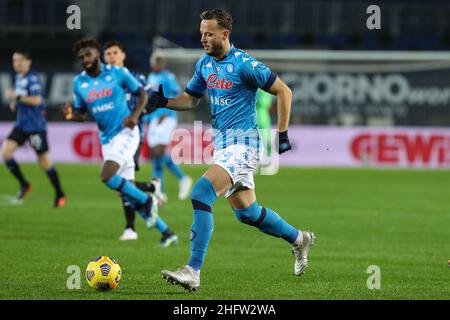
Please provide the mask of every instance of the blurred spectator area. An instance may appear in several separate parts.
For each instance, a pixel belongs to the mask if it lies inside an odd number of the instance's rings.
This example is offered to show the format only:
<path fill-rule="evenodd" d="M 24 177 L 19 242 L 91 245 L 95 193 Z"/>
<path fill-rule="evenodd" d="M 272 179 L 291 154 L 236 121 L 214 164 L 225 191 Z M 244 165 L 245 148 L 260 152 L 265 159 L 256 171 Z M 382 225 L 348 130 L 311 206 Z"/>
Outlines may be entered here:
<path fill-rule="evenodd" d="M 402 0 L 375 1 L 381 7 L 382 19 L 382 30 L 370 31 L 366 28 L 366 7 L 375 2 L 350 0 L 316 1 L 286 0 L 229 0 L 225 1 L 209 0 L 166 0 L 162 1 L 150 0 L 79 0 L 75 1 L 61 0 L 0 0 L 0 54 L 10 53 L 11 47 L 20 47 L 39 48 L 36 54 L 44 56 L 53 53 L 51 60 L 53 64 L 64 63 L 64 57 L 70 56 L 70 48 L 74 41 L 84 35 L 91 35 L 103 40 L 114 38 L 121 40 L 127 45 L 132 43 L 131 61 L 136 56 L 149 53 L 152 38 L 156 35 L 161 35 L 180 46 L 191 48 L 199 46 L 199 13 L 208 8 L 224 8 L 233 15 L 234 23 L 232 41 L 241 48 L 288 49 L 381 50 L 450 50 L 450 1 L 430 0 L 426 1 Z M 66 27 L 66 8 L 72 4 L 80 5 L 82 15 L 82 31 L 68 31 Z"/>
<path fill-rule="evenodd" d="M 131 69 L 149 74 L 149 57 L 154 39 L 161 39 L 171 47 L 200 48 L 199 15 L 204 9 L 223 8 L 232 14 L 234 21 L 231 39 L 235 46 L 245 49 L 309 49 L 342 50 L 426 50 L 431 51 L 450 50 L 450 0 L 381 0 L 377 1 L 349 0 L 169 0 L 0 0 L 0 57 L 0 89 L 9 88 L 12 77 L 11 54 L 16 47 L 32 52 L 34 67 L 46 77 L 46 97 L 49 108 L 48 119 L 59 119 L 58 106 L 71 98 L 71 76 L 81 69 L 71 50 L 75 41 L 84 36 L 93 36 L 101 42 L 114 39 L 122 41 L 127 53 L 126 65 Z M 333 69 L 307 72 L 291 69 L 292 73 L 286 79 L 293 88 L 305 88 L 294 92 L 292 122 L 319 124 L 338 124 L 355 125 L 379 123 L 401 125 L 450 125 L 449 106 L 448 67 L 439 61 L 428 68 L 422 63 L 401 68 L 397 62 L 383 77 L 383 85 L 388 79 L 400 81 L 387 89 L 382 85 L 376 86 L 376 72 L 364 70 L 348 77 L 348 66 L 340 73 Z M 367 30 L 367 7 L 375 3 L 381 7 L 381 30 Z M 81 8 L 81 30 L 67 30 L 67 8 L 74 3 Z M 12 120 L 15 116 L 6 108 L 7 100 L 2 96 L 0 111 L 0 120 Z M 210 118 L 206 98 L 196 115 L 198 120 Z M 180 79 L 193 74 L 181 63 L 182 68 L 176 71 Z M 372 84 L 370 93 L 360 82 L 361 77 Z M 302 81 L 315 84 L 306 88 Z M 192 119 L 182 118 L 182 120 L 190 123 Z M 379 101 L 371 96 L 385 98 Z M 343 84 L 353 85 L 351 90 Z M 182 117 L 193 116 L 188 112 Z"/>

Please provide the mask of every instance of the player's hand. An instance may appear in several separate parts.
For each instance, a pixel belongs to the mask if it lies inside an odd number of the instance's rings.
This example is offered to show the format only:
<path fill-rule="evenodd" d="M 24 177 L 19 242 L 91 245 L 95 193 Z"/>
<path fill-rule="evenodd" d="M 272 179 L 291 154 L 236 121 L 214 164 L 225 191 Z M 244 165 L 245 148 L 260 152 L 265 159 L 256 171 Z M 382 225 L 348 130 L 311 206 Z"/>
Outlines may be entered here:
<path fill-rule="evenodd" d="M 134 116 L 130 116 L 126 118 L 125 118 L 123 122 L 123 124 L 131 129 L 132 129 L 137 125 L 138 121 L 138 119 Z"/>
<path fill-rule="evenodd" d="M 8 89 L 6 92 L 6 98 L 11 101 L 15 101 L 16 99 L 16 94 L 14 90 L 12 89 Z"/>
<path fill-rule="evenodd" d="M 70 104 L 68 103 L 67 103 L 61 108 L 61 112 L 62 114 L 64 119 L 68 121 L 72 120 L 73 116 L 73 110 Z"/>
<path fill-rule="evenodd" d="M 12 101 L 9 103 L 9 107 L 12 112 L 15 112 L 16 110 L 16 103 Z"/>
<path fill-rule="evenodd" d="M 292 149 L 291 145 L 290 144 L 287 132 L 287 129 L 286 131 L 280 132 L 278 134 L 278 153 L 281 154 L 287 151 Z"/>
<path fill-rule="evenodd" d="M 160 85 L 158 91 L 153 92 L 149 98 L 148 101 L 147 107 L 147 111 L 153 111 L 158 108 L 163 107 L 164 107 L 168 104 L 168 100 L 164 95 L 163 89 L 162 85 Z"/>

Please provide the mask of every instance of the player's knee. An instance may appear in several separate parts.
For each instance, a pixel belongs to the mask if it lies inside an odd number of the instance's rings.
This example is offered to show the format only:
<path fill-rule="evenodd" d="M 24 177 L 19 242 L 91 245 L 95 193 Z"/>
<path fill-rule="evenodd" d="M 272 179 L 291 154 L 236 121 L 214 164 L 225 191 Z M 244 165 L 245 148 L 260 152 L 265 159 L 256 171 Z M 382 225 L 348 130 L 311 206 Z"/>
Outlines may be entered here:
<path fill-rule="evenodd" d="M 161 159 L 164 156 L 165 152 L 165 147 L 160 145 L 156 146 L 157 147 L 152 148 L 152 159 L 157 160 L 157 159 Z"/>
<path fill-rule="evenodd" d="M 111 178 L 112 176 L 110 173 L 106 172 L 102 172 L 100 175 L 101 181 L 106 184 Z"/>
<path fill-rule="evenodd" d="M 253 225 L 258 224 L 258 219 L 259 221 L 262 213 L 262 208 L 256 203 L 258 202 L 254 202 L 253 204 L 246 208 L 240 209 L 232 208 L 235 214 L 239 221 L 246 224 Z"/>
<path fill-rule="evenodd" d="M 52 164 L 49 158 L 47 153 L 42 154 L 38 155 L 38 162 L 41 168 L 46 171 L 50 169 L 52 166 Z"/>
<path fill-rule="evenodd" d="M 7 161 L 11 159 L 12 157 L 12 153 L 8 147 L 7 144 L 6 140 L 2 145 L 1 152 L 2 157 L 4 161 Z"/>
<path fill-rule="evenodd" d="M 2 147 L 1 156 L 2 154 L 2 159 L 5 161 L 10 160 L 11 157 L 10 156 Z"/>
<path fill-rule="evenodd" d="M 209 206 L 211 206 L 213 202 L 217 199 L 217 196 L 213 186 L 209 180 L 202 176 L 194 185 L 192 189 L 190 197 L 193 204 L 195 210 L 195 203 L 200 202 Z"/>
<path fill-rule="evenodd" d="M 160 171 L 163 170 L 162 163 L 163 165 L 163 161 L 162 157 L 157 157 L 155 156 L 152 160 L 153 166 L 156 171 Z"/>

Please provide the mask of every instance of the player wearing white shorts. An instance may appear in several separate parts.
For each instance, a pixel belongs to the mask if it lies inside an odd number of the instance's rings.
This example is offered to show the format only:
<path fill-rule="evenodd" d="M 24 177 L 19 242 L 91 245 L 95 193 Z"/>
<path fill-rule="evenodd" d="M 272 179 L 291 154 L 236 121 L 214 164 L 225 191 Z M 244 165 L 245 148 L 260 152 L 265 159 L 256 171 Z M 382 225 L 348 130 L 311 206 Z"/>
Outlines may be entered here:
<path fill-rule="evenodd" d="M 180 166 L 174 163 L 167 151 L 173 133 L 177 126 L 177 115 L 176 111 L 164 108 L 160 108 L 144 117 L 149 124 L 147 135 L 147 140 L 148 144 L 151 149 L 152 165 L 152 176 L 160 179 L 163 193 L 165 188 L 164 173 L 164 167 L 167 167 L 172 174 L 176 177 L 179 182 L 179 189 L 178 198 L 183 201 L 188 197 L 190 189 L 192 185 L 192 179 L 184 173 Z M 150 59 L 150 64 L 152 72 L 147 76 L 147 89 L 155 91 L 161 84 L 168 97 L 174 97 L 180 94 L 181 90 L 174 74 L 165 69 L 165 64 L 164 57 L 158 52 L 154 52 Z"/>
<path fill-rule="evenodd" d="M 287 133 L 292 97 L 292 92 L 282 80 L 266 66 L 243 51 L 232 46 L 229 39 L 232 23 L 232 17 L 223 10 L 214 9 L 203 12 L 200 16 L 202 20 L 200 26 L 201 40 L 205 53 L 196 63 L 194 75 L 188 84 L 184 93 L 172 99 L 165 98 L 162 87 L 150 96 L 149 105 L 156 107 L 165 107 L 180 111 L 193 109 L 207 89 L 211 104 L 212 124 L 214 131 L 214 163 L 196 183 L 191 191 L 191 200 L 194 213 L 194 219 L 191 229 L 191 252 L 189 261 L 186 265 L 175 271 L 163 270 L 161 275 L 170 282 L 178 284 L 191 291 L 198 289 L 200 285 L 200 273 L 213 229 L 212 205 L 219 195 L 224 195 L 239 221 L 254 227 L 269 235 L 282 238 L 292 245 L 292 251 L 295 256 L 294 274 L 298 276 L 304 273 L 308 260 L 308 252 L 314 241 L 314 233 L 307 231 L 301 231 L 289 224 L 273 210 L 259 205 L 256 199 L 255 188 L 252 173 L 259 161 L 262 148 L 256 121 L 255 98 L 256 90 L 260 88 L 277 96 L 279 141 L 278 152 L 282 153 L 291 149 Z"/>
<path fill-rule="evenodd" d="M 101 178 L 107 187 L 123 194 L 145 220 L 148 228 L 154 227 L 158 218 L 156 201 L 149 195 L 141 190 L 133 184 L 135 163 L 133 158 L 139 143 L 139 131 L 136 125 L 147 101 L 147 94 L 139 83 L 126 68 L 102 64 L 100 60 L 100 46 L 96 40 L 91 38 L 84 38 L 75 43 L 73 51 L 83 67 L 84 71 L 75 77 L 73 82 L 74 102 L 74 109 L 67 102 L 63 110 L 65 119 L 73 121 L 84 121 L 84 113 L 88 112 L 98 125 L 104 161 L 101 172 Z M 125 88 L 139 97 L 133 112 L 127 107 Z"/>
<path fill-rule="evenodd" d="M 127 171 L 122 176 L 129 180 L 134 182 L 141 190 L 153 193 L 161 202 L 163 199 L 160 189 L 160 183 L 159 179 L 152 179 L 151 183 L 142 182 L 138 181 L 134 181 L 134 171 L 139 171 L 139 159 L 141 147 L 144 139 L 144 129 L 142 115 L 136 127 L 138 127 L 139 141 L 133 159 L 135 165 L 133 168 L 133 178 L 128 178 L 129 174 Z M 104 51 L 104 59 L 106 63 L 120 67 L 124 67 L 126 56 L 123 46 L 120 42 L 114 40 L 106 42 L 103 47 Z M 138 235 L 135 229 L 135 209 L 126 196 L 122 195 L 122 202 L 126 220 L 126 225 L 123 233 L 118 240 L 137 240 Z M 167 247 L 178 242 L 178 236 L 172 231 L 161 217 L 158 217 L 155 227 L 162 235 L 160 242 L 163 247 Z M 138 101 L 138 97 L 130 92 L 125 87 L 126 95 L 127 105 L 131 113 L 135 110 Z M 146 86 L 146 81 L 145 76 L 137 72 L 130 72 L 139 82 L 142 86 Z"/>

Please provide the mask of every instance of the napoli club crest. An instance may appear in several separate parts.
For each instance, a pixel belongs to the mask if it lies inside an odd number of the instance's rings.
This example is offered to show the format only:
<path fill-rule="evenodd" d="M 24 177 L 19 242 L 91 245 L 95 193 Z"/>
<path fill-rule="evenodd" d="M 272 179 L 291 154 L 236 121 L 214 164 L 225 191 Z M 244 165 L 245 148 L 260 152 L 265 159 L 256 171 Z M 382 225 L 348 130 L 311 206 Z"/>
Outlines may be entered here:
<path fill-rule="evenodd" d="M 190 231 L 190 239 L 191 241 L 195 238 L 196 234 L 195 231 L 191 230 Z"/>
<path fill-rule="evenodd" d="M 232 73 L 234 70 L 233 64 L 227 64 L 226 69 L 228 73 Z"/>

